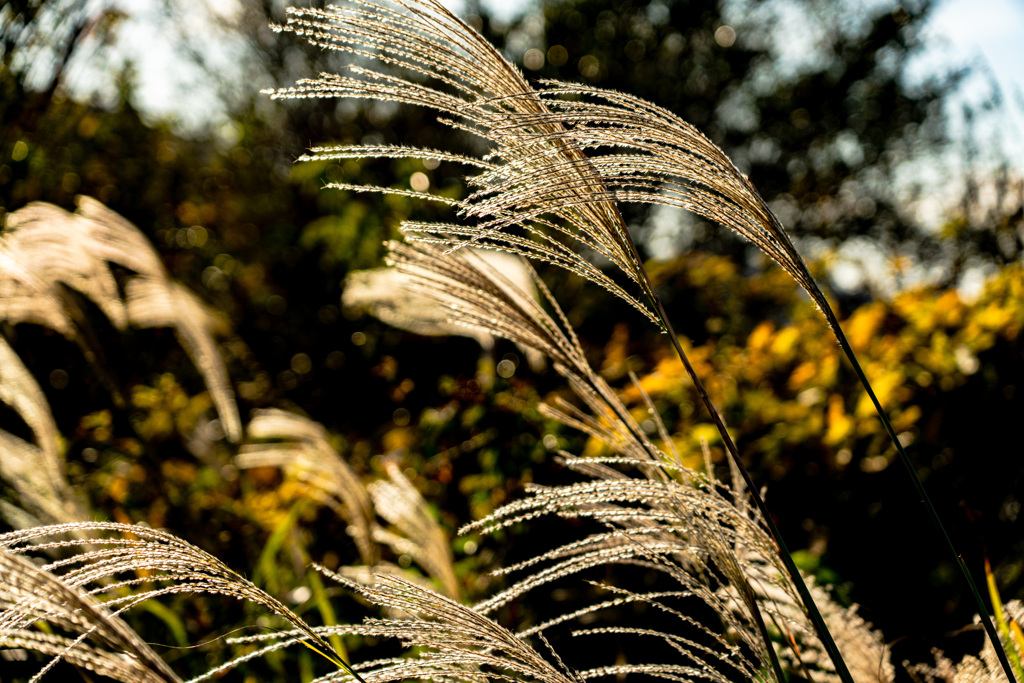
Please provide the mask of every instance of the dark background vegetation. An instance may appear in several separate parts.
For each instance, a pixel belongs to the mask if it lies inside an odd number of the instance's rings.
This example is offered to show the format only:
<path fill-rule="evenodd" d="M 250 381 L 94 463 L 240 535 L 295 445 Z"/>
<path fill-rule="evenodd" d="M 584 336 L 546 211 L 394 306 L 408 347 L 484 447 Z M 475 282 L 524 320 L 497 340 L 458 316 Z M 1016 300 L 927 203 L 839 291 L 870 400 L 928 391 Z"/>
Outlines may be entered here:
<path fill-rule="evenodd" d="M 165 30 L 178 37 L 179 59 L 198 64 L 233 132 L 156 120 L 135 108 L 132 65 L 111 76 L 120 89 L 113 103 L 75 99 L 70 63 L 109 52 L 126 20 L 117 10 L 89 10 L 84 2 L 12 0 L 0 12 L 0 216 L 39 199 L 71 209 L 77 193 L 94 196 L 141 227 L 160 251 L 170 272 L 225 315 L 234 331 L 223 343 L 243 415 L 263 406 L 299 410 L 325 425 L 352 466 L 369 476 L 379 471 L 378 454 L 397 452 L 452 530 L 520 492 L 522 482 L 562 480 L 542 439 L 553 434 L 561 447 L 580 452 L 584 439 L 541 419 L 532 403 L 565 390 L 556 375 L 526 369 L 487 388 L 477 380 L 478 350 L 471 340 L 417 337 L 340 309 L 340 294 L 347 271 L 381 266 L 384 239 L 395 238 L 401 219 L 429 217 L 436 208 L 319 188 L 325 181 L 400 184 L 423 165 L 416 161 L 294 165 L 309 143 L 377 141 L 435 146 L 475 144 L 451 137 L 428 112 L 330 101 L 269 102 L 257 90 L 339 67 L 339 59 L 266 29 L 283 14 L 275 3 L 249 3 L 234 21 L 223 20 L 210 35 L 188 28 L 184 11 L 168 0 Z M 923 264 L 939 274 L 930 284 L 935 297 L 957 285 L 969 267 L 1003 268 L 1021 258 L 1020 182 L 1011 166 L 970 176 L 944 226 L 923 228 L 908 203 L 942 188 L 896 184 L 897 173 L 908 160 L 975 154 L 968 144 L 948 145 L 945 103 L 970 72 L 939 77 L 911 87 L 902 76 L 932 7 L 918 1 L 868 12 L 812 0 L 794 3 L 824 38 L 812 60 L 793 70 L 773 62 L 772 0 L 754 1 L 751 24 L 727 26 L 717 1 L 551 0 L 507 26 L 473 5 L 467 19 L 534 77 L 582 80 L 644 97 L 681 115 L 727 151 L 806 247 L 827 256 L 852 239 L 869 239 L 893 271 L 902 263 Z M 163 428 L 155 413 L 182 414 L 179 397 L 202 393 L 202 384 L 168 331 L 118 333 L 95 316 L 107 356 L 94 365 L 62 338 L 30 325 L 3 329 L 45 388 L 66 441 L 71 475 L 105 518 L 149 522 L 177 532 L 246 572 L 289 500 L 276 498 L 274 476 L 224 473 L 229 446 L 198 458 L 181 438 L 196 421 Z M 822 428 L 791 436 L 785 418 L 758 427 L 742 395 L 730 404 L 730 421 L 792 549 L 894 642 L 894 662 L 926 660 L 933 645 L 954 653 L 978 648 L 980 634 L 958 634 L 974 612 L 897 466 L 888 466 L 886 444 L 870 431 L 829 443 Z M 1019 307 L 968 371 L 952 369 L 950 383 L 920 383 L 893 402 L 919 406 L 912 452 L 941 513 L 979 580 L 985 556 L 996 566 L 1004 599 L 1024 596 L 1024 544 L 1019 528 L 1022 457 L 1017 421 L 1022 413 Z M 692 249 L 654 268 L 678 329 L 710 354 L 735 352 L 765 320 L 780 328 L 800 320 L 822 339 L 827 332 L 802 296 L 739 238 L 693 219 L 678 218 L 685 228 L 669 238 Z M 646 376 L 666 357 L 663 341 L 628 309 L 589 286 L 557 272 L 544 273 L 580 331 L 596 365 L 624 387 L 627 367 Z M 323 512 L 304 517 L 303 548 L 330 565 L 350 563 L 356 555 Z M 487 581 L 477 575 L 516 547 L 488 540 L 474 556 L 457 553 L 468 596 L 480 596 Z M 242 48 L 242 81 L 206 63 L 208 40 L 226 34 Z M 680 387 L 655 396 L 672 429 L 684 430 L 701 421 Z M 886 293 L 867 285 L 832 289 L 843 316 Z M 656 249 L 647 212 L 627 209 L 642 248 Z M 905 334 L 908 317 L 888 308 L 876 334 Z M 831 387 L 852 408 L 859 394 L 845 368 Z M 964 320 L 908 337 L 912 345 L 931 346 L 931 331 L 952 337 Z M 788 374 L 770 375 L 751 390 L 784 395 Z M 458 182 L 456 171 L 442 166 L 430 173 L 435 188 Z M 164 402 L 135 401 L 140 387 L 153 387 Z M 214 627 L 199 607 L 188 625 Z M 499 345 L 494 359 L 515 358 L 514 346 Z M 995 201 L 981 202 L 982 184 L 996 188 Z M 982 104 L 975 118 L 999 109 L 999 100 Z M 817 265 L 826 285 L 834 285 L 826 265 Z M 120 395 L 101 385 L 106 372 Z M 1006 285 L 1019 287 L 1019 269 Z"/>

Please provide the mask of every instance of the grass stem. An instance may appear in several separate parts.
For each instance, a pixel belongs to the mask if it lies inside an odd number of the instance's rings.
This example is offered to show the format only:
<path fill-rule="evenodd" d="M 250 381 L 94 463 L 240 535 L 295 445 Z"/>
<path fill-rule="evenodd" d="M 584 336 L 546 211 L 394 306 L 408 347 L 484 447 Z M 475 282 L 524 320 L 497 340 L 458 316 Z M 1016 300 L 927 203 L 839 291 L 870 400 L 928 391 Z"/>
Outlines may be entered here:
<path fill-rule="evenodd" d="M 833 330 L 840 345 L 851 364 L 858 378 L 871 400 L 922 503 L 943 541 L 952 560 L 957 566 L 970 589 L 983 625 L 992 643 L 998 659 L 1010 683 L 1015 683 L 1016 679 L 1002 643 L 980 593 L 961 554 L 957 552 L 909 457 L 903 447 L 885 411 L 878 400 L 831 307 L 826 304 L 822 307 L 822 311 Z"/>
<path fill-rule="evenodd" d="M 632 239 L 627 239 L 628 244 L 644 278 L 643 288 L 655 310 L 700 398 L 711 417 L 725 445 L 730 458 L 740 473 L 775 544 L 779 555 L 799 594 L 820 641 L 831 659 L 838 675 L 843 683 L 854 683 L 852 676 L 814 601 L 806 584 L 756 486 L 739 456 L 738 450 L 720 414 L 713 404 L 702 382 L 692 366 L 666 313 L 660 298 L 656 295 L 649 275 Z M 765 642 L 779 683 L 785 681 L 775 652 L 770 642 Z M 765 638 L 767 633 L 760 613 L 754 608 L 755 619 Z"/>
<path fill-rule="evenodd" d="M 778 553 L 798 592 L 819 639 L 831 658 L 837 674 L 844 683 L 854 683 L 852 676 L 813 599 L 807 586 L 765 504 L 756 485 L 753 481 L 739 456 L 737 447 L 729 434 L 720 414 L 714 406 L 701 381 L 689 361 L 659 299 L 655 297 L 653 302 L 677 353 L 707 410 L 711 416 L 724 442 L 727 452 L 739 471 L 777 547 Z M 772 650 L 773 664 L 777 663 Z M 780 681 L 786 680 L 780 677 Z"/>

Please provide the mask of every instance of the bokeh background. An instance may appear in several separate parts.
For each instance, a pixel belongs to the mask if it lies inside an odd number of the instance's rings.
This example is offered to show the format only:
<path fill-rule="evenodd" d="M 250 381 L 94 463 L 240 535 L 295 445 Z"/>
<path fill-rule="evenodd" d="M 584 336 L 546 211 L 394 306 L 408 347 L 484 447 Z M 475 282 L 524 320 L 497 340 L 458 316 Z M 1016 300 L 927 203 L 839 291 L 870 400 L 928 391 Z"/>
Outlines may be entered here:
<path fill-rule="evenodd" d="M 384 239 L 396 238 L 402 219 L 437 217 L 439 209 L 409 199 L 320 190 L 325 181 L 407 186 L 414 173 L 446 192 L 464 192 L 458 169 L 410 160 L 295 164 L 311 143 L 380 142 L 474 149 L 475 142 L 450 135 L 426 110 L 346 101 L 272 101 L 259 91 L 341 67 L 345 60 L 269 30 L 284 14 L 276 2 L 8 0 L 0 9 L 0 216 L 40 199 L 71 209 L 78 193 L 95 197 L 139 226 L 158 248 L 170 272 L 221 313 L 231 329 L 222 346 L 243 413 L 271 406 L 301 412 L 327 427 L 338 450 L 365 477 L 380 476 L 384 455 L 396 456 L 450 531 L 520 494 L 525 481 L 565 481 L 551 455 L 559 448 L 586 454 L 597 446 L 540 416 L 535 404 L 567 393 L 556 373 L 530 370 L 512 345 L 500 344 L 488 362 L 471 339 L 412 336 L 340 305 L 346 273 L 382 265 Z M 1014 3 L 785 0 L 549 0 L 534 2 L 457 5 L 457 10 L 531 77 L 581 81 L 638 95 L 676 112 L 725 149 L 776 211 L 826 288 L 953 535 L 979 580 L 989 558 L 1004 600 L 1024 596 L 1024 534 L 1020 533 L 1022 383 L 1024 143 L 1024 11 Z M 884 632 L 896 660 L 927 661 L 932 646 L 954 653 L 978 650 L 982 634 L 969 627 L 974 609 L 939 547 L 881 430 L 816 311 L 788 277 L 741 239 L 683 212 L 628 207 L 625 214 L 679 331 L 690 340 L 697 363 L 800 562 Z M 70 476 L 103 518 L 145 522 L 175 531 L 248 573 L 298 495 L 274 471 L 230 472 L 232 448 L 221 441 L 198 453 L 191 436 L 213 417 L 201 380 L 168 331 L 118 332 L 95 316 L 105 357 L 90 360 L 60 336 L 27 324 L 2 330 L 45 388 L 65 441 Z M 664 340 L 620 302 L 564 273 L 543 271 L 598 366 L 641 414 L 642 401 L 626 375 L 637 372 L 684 455 L 698 461 L 701 436 L 720 450 Z M 356 551 L 330 514 L 310 507 L 290 532 L 307 556 L 332 567 L 352 562 Z M 459 573 L 468 597 L 480 597 L 492 584 L 483 572 L 516 555 L 516 535 L 456 542 Z M 201 606 L 182 607 L 195 634 L 231 628 Z M 306 579 L 294 555 L 267 584 L 285 593 Z M 3 413 L 1 428 L 25 433 L 14 414 Z"/>

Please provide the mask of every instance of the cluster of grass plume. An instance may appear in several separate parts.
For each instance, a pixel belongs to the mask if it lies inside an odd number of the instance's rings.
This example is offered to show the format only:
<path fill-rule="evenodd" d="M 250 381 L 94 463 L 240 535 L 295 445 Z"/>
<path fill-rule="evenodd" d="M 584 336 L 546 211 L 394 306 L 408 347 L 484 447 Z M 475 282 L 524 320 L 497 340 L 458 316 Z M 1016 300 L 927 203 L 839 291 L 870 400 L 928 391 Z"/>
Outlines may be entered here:
<path fill-rule="evenodd" d="M 391 101 L 434 109 L 454 128 L 474 133 L 489 143 L 490 151 L 483 159 L 412 147 L 348 146 L 314 148 L 306 160 L 363 157 L 419 157 L 461 163 L 481 170 L 466 181 L 474 190 L 459 202 L 435 196 L 428 197 L 457 206 L 458 224 L 406 223 L 402 230 L 410 239 L 444 245 L 448 255 L 468 245 L 493 248 L 558 265 L 601 285 L 632 305 L 667 333 L 771 533 L 779 554 L 842 680 L 851 680 L 846 667 L 723 421 L 686 356 L 615 202 L 658 203 L 681 207 L 731 229 L 751 241 L 789 273 L 819 307 L 867 393 L 940 537 L 969 587 L 1008 679 L 1014 680 L 1010 666 L 980 594 L 963 559 L 955 548 L 821 289 L 817 285 L 778 219 L 746 178 L 717 146 L 685 121 L 660 107 L 623 93 L 545 80 L 535 88 L 487 42 L 438 3 L 428 0 L 389 3 L 363 2 L 320 10 L 292 9 L 283 28 L 327 49 L 343 51 L 399 68 L 400 74 L 353 64 L 350 75 L 327 74 L 272 93 L 274 97 L 333 97 Z M 611 263 L 639 293 L 631 294 L 594 265 L 589 255 L 596 253 Z M 403 189 L 376 187 L 363 189 L 411 194 Z"/>
<path fill-rule="evenodd" d="M 348 75 L 327 75 L 270 93 L 275 97 L 341 97 L 391 101 L 437 109 L 452 127 L 481 136 L 490 151 L 480 157 L 409 146 L 316 146 L 305 158 L 322 160 L 361 157 L 424 157 L 476 170 L 461 201 L 405 188 L 338 186 L 441 201 L 455 208 L 455 223 L 405 223 L 406 242 L 390 242 L 389 263 L 407 287 L 444 312 L 444 322 L 513 342 L 547 358 L 580 400 L 543 406 L 543 413 L 604 443 L 610 456 L 559 456 L 583 480 L 571 485 L 531 488 L 526 497 L 464 527 L 466 533 L 492 533 L 547 517 L 589 521 L 596 530 L 499 570 L 512 583 L 479 603 L 464 604 L 453 570 L 450 544 L 417 491 L 394 465 L 384 479 L 366 485 L 330 446 L 320 424 L 276 410 L 256 414 L 248 424 L 237 462 L 241 468 L 272 466 L 304 484 L 307 495 L 345 518 L 366 571 L 317 569 L 388 614 L 356 625 L 311 626 L 273 597 L 202 550 L 163 531 L 91 521 L 64 481 L 53 421 L 30 374 L 6 347 L 0 397 L 20 411 L 37 442 L 2 450 L 0 470 L 21 504 L 4 512 L 26 529 L 0 535 L 0 647 L 50 656 L 37 678 L 61 660 L 117 680 L 178 681 L 172 669 L 120 618 L 123 611 L 168 594 L 212 593 L 252 602 L 279 616 L 285 629 L 228 639 L 246 651 L 194 680 L 207 680 L 254 658 L 302 643 L 336 667 L 318 680 L 400 681 L 410 679 L 568 683 L 642 675 L 673 680 L 784 681 L 795 674 L 816 681 L 891 681 L 895 673 L 882 637 L 798 571 L 721 416 L 690 363 L 621 215 L 617 202 L 661 203 L 686 208 L 748 238 L 787 271 L 817 304 L 872 400 L 922 500 L 928 498 L 829 305 L 781 225 L 748 181 L 713 142 L 671 113 L 625 94 L 549 81 L 533 85 L 476 32 L 433 0 L 356 0 L 340 8 L 290 10 L 284 30 L 357 58 Z M 0 250 L 23 256 L 30 269 L 16 269 L 13 257 L 0 262 L 10 295 L 0 311 L 8 321 L 42 324 L 78 339 L 64 284 L 92 300 L 116 326 L 173 326 L 212 391 L 229 441 L 238 442 L 244 432 L 213 337 L 216 319 L 167 274 L 135 227 L 93 202 L 84 199 L 77 215 L 39 204 L 11 214 Z M 707 450 L 704 472 L 687 468 L 649 400 L 644 396 L 657 437 L 650 437 L 609 384 L 592 368 L 567 317 L 539 275 L 523 261 L 528 287 L 468 247 L 498 250 L 562 267 L 612 292 L 668 335 L 727 449 L 732 477 L 728 483 L 716 480 Z M 594 603 L 530 626 L 499 624 L 501 608 L 594 568 L 639 567 L 660 576 L 655 589 L 599 582 Z M 924 677 L 981 683 L 1019 668 L 1019 649 L 1007 616 L 1019 619 L 1020 605 L 997 606 L 1002 642 L 962 559 L 948 546 L 974 593 L 990 642 L 982 657 L 961 668 L 945 663 L 911 669 Z M 572 622 L 579 638 L 628 637 L 638 643 L 623 662 L 584 669 L 562 660 L 546 634 Z M 339 644 L 344 635 L 396 639 L 411 651 L 401 656 L 349 663 Z M 381 563 L 381 544 L 413 558 L 434 581 L 433 588 Z M 625 606 L 644 607 L 665 619 L 600 621 Z M 83 242 L 63 259 L 46 241 L 67 231 Z M 108 266 L 115 263 L 134 273 L 119 292 Z"/>

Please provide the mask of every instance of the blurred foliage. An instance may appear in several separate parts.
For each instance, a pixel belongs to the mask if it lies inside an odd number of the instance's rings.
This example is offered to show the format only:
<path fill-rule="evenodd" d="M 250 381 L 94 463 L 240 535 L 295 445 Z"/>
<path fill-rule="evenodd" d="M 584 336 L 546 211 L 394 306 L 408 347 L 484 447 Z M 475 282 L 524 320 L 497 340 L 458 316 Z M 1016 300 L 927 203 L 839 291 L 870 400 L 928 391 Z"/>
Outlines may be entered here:
<path fill-rule="evenodd" d="M 716 328 L 715 338 L 693 349 L 694 362 L 709 379 L 709 392 L 731 422 L 741 427 L 750 456 L 770 465 L 793 448 L 820 437 L 823 454 L 830 453 L 850 464 L 850 453 L 879 453 L 889 442 L 866 394 L 859 391 L 841 367 L 839 348 L 828 340 L 820 315 L 797 294 L 779 270 L 744 278 L 730 259 L 694 253 L 666 265 L 655 276 L 669 280 L 676 291 L 691 289 L 698 300 L 708 295 L 708 279 L 744 305 L 771 296 L 776 307 L 789 306 L 786 322 L 761 321 L 749 330 L 750 320 L 711 299 L 705 312 L 709 326 Z M 966 304 L 954 289 L 922 288 L 900 292 L 890 301 L 877 301 L 858 306 L 842 323 L 856 353 L 862 357 L 882 405 L 891 413 L 895 428 L 911 443 L 923 429 L 939 429 L 939 425 L 922 425 L 921 401 L 928 395 L 953 392 L 980 371 L 1008 399 L 1015 397 L 1014 375 L 1004 376 L 980 360 L 996 346 L 1016 343 L 1024 317 L 1022 266 L 1014 263 L 989 281 L 978 300 Z M 639 405 L 641 391 L 675 406 L 693 405 L 696 397 L 683 379 L 682 364 L 668 355 L 627 394 Z M 890 452 L 859 465 L 867 471 L 879 471 L 888 467 Z M 699 443 L 690 438 L 679 446 L 685 452 L 699 454 Z M 628 340 L 612 341 L 607 354 L 613 358 L 625 354 L 617 347 Z M 680 416 L 680 433 L 687 433 L 689 414 Z"/>
<path fill-rule="evenodd" d="M 394 454 L 450 532 L 520 493 L 525 483 L 570 477 L 552 462 L 557 449 L 592 454 L 595 445 L 540 416 L 538 401 L 570 396 L 555 372 L 532 374 L 505 343 L 487 360 L 468 339 L 420 338 L 340 310 L 340 291 L 347 271 L 377 266 L 403 218 L 442 218 L 444 210 L 417 201 L 319 190 L 324 181 L 407 186 L 412 173 L 424 173 L 433 188 L 454 197 L 464 190 L 455 170 L 414 160 L 294 165 L 293 160 L 309 143 L 372 142 L 458 147 L 476 144 L 439 126 L 421 111 L 320 101 L 269 104 L 229 75 L 207 68 L 230 120 L 232 134 L 153 121 L 135 107 L 133 70 L 112 74 L 119 95 L 113 103 L 79 101 L 69 96 L 66 65 L 86 50 L 102 55 L 116 38 L 122 15 L 70 0 L 7 3 L 0 11 L 0 216 L 38 199 L 70 207 L 76 193 L 94 196 L 138 225 L 159 249 L 170 272 L 229 318 L 234 330 L 222 343 L 243 412 L 273 406 L 304 413 L 327 427 L 341 456 L 369 479 L 383 476 L 383 454 Z M 867 235 L 897 273 L 904 257 L 940 273 L 934 284 L 873 301 L 868 291 L 836 290 L 850 337 L 966 557 L 991 557 L 1004 599 L 1024 596 L 1024 545 L 1017 531 L 1023 470 L 1016 427 L 1022 408 L 1022 211 L 1012 201 L 1013 178 L 1003 173 L 994 205 L 979 213 L 971 189 L 938 234 L 927 233 L 904 208 L 918 190 L 896 194 L 896 174 L 909 158 L 942 153 L 946 130 L 942 104 L 962 74 L 909 88 L 901 76 L 932 7 L 928 2 L 854 10 L 821 0 L 796 2 L 816 40 L 813 52 L 794 66 L 779 57 L 787 36 L 775 0 L 551 1 L 507 26 L 471 4 L 468 19 L 532 76 L 579 80 L 628 91 L 677 112 L 726 149 L 795 234 L 826 247 L 812 269 L 828 283 L 835 252 L 851 238 Z M 768 503 L 809 569 L 843 589 L 888 636 L 921 653 L 936 645 L 956 651 L 941 635 L 970 621 L 970 609 L 930 539 L 918 535 L 918 515 L 880 429 L 816 311 L 785 275 L 726 232 L 684 217 L 672 217 L 667 228 L 637 206 L 626 215 L 651 256 L 681 255 L 651 265 L 671 318 L 692 342 L 692 358 L 760 482 L 769 480 Z M 93 328 L 107 357 L 88 360 L 61 337 L 28 325 L 3 331 L 45 388 L 66 443 L 70 477 L 102 516 L 171 529 L 272 589 L 297 610 L 332 620 L 306 570 L 311 557 L 331 570 L 357 561 L 342 521 L 275 470 L 236 471 L 233 447 L 220 440 L 198 374 L 165 330 L 119 333 L 98 319 Z M 646 412 L 627 374 L 636 371 L 686 458 L 699 458 L 700 440 L 716 441 L 667 346 L 624 307 L 563 273 L 544 273 L 601 371 L 619 385 L 642 423 Z M 244 84 L 284 85 L 320 70 L 337 70 L 336 58 L 267 31 L 282 12 L 266 1 L 217 26 L 244 46 Z M 243 606 L 174 600 L 167 615 L 141 615 L 143 633 L 156 642 L 195 642 L 259 620 Z M 483 573 L 516 553 L 514 531 L 499 538 L 456 540 L 456 566 L 466 599 L 482 596 L 492 580 Z M 189 10 L 167 2 L 167 27 L 181 37 L 182 59 L 203 60 L 203 37 L 184 28 Z M 961 298 L 955 287 L 976 260 L 1003 269 L 974 301 Z M 250 670 L 254 680 L 285 672 L 285 660 L 273 656 Z M 363 607 L 328 590 L 342 620 L 358 620 Z M 516 371 L 493 376 L 498 360 L 509 360 Z"/>
<path fill-rule="evenodd" d="M 886 252 L 909 247 L 923 258 L 936 256 L 934 246 L 900 207 L 924 188 L 909 188 L 903 197 L 896 195 L 896 174 L 901 162 L 936 151 L 945 138 L 944 96 L 955 88 L 960 74 L 910 87 L 901 76 L 905 64 L 921 45 L 920 32 L 931 6 L 925 2 L 858 10 L 819 0 L 798 3 L 802 31 L 813 38 L 804 39 L 787 33 L 784 3 L 691 1 L 646 3 L 611 0 L 545 3 L 542 24 L 536 16 L 512 29 L 510 43 L 537 51 L 538 75 L 569 80 L 581 79 L 604 87 L 625 90 L 674 111 L 718 143 L 751 180 L 793 234 L 821 237 L 836 245 L 853 235 L 868 235 Z M 806 51 L 795 61 L 787 41 L 795 42 Z M 716 251 L 742 252 L 738 245 L 716 244 Z M 1007 259 L 1012 260 L 1020 251 L 1019 239 Z M 978 237 L 963 234 L 965 243 Z"/>
<path fill-rule="evenodd" d="M 826 556 L 850 578 L 851 546 L 898 547 L 909 531 L 904 507 L 892 503 L 905 475 L 893 464 L 895 453 L 867 398 L 841 356 L 821 316 L 778 269 L 745 277 L 730 259 L 693 252 L 655 271 L 655 277 L 694 304 L 696 318 L 714 331 L 689 354 L 752 465 L 773 481 L 768 491 L 774 509 L 802 509 L 807 518 L 782 521 L 801 525 L 814 554 Z M 890 300 L 868 302 L 849 312 L 841 322 L 905 446 L 912 447 L 923 479 L 948 512 L 948 523 L 967 548 L 1002 558 L 1001 576 L 1020 591 L 1022 542 L 1014 530 L 1020 506 L 1014 489 L 1021 477 L 1020 462 L 1001 453 L 1012 441 L 1014 417 L 1022 408 L 1019 389 L 1024 354 L 1019 337 L 1024 320 L 1024 271 L 1019 263 L 1005 267 L 972 302 L 965 301 L 955 290 L 933 287 L 902 291 Z M 604 373 L 612 379 L 632 369 L 642 373 L 638 384 L 623 391 L 642 422 L 646 409 L 639 392 L 647 392 L 674 431 L 673 438 L 683 457 L 699 463 L 701 438 L 707 439 L 718 456 L 717 435 L 694 406 L 699 404 L 678 360 L 660 348 L 641 357 L 629 356 L 630 340 L 621 334 L 609 343 Z M 924 576 L 940 557 L 922 549 L 928 559 L 917 557 L 909 575 Z M 854 580 L 860 600 L 868 582 L 881 581 L 882 591 L 895 577 L 873 580 L 865 573 Z M 933 592 L 921 593 L 922 610 Z M 983 519 L 985 549 L 978 543 Z M 788 502 L 788 495 L 799 498 L 798 506 Z"/>

